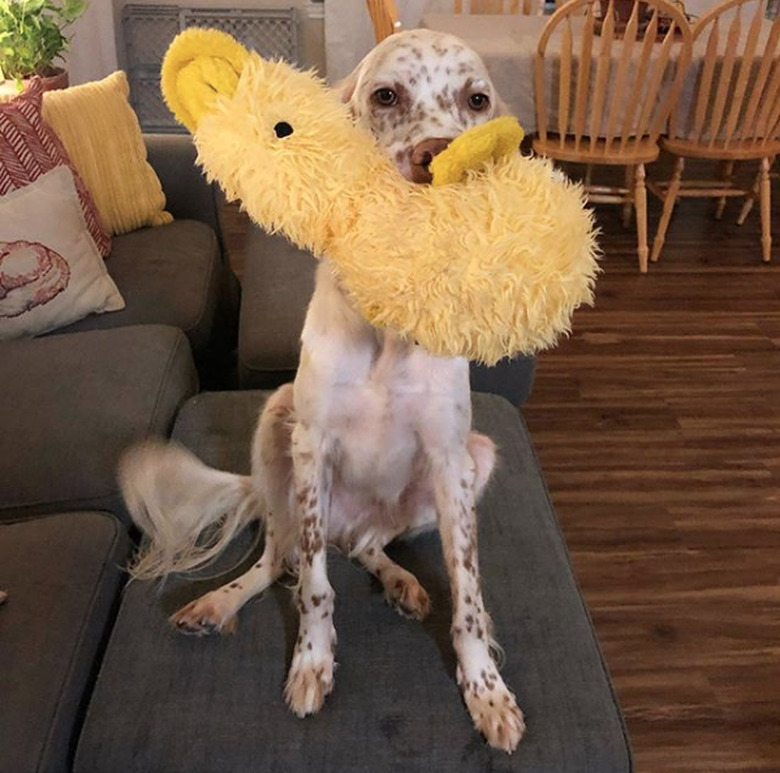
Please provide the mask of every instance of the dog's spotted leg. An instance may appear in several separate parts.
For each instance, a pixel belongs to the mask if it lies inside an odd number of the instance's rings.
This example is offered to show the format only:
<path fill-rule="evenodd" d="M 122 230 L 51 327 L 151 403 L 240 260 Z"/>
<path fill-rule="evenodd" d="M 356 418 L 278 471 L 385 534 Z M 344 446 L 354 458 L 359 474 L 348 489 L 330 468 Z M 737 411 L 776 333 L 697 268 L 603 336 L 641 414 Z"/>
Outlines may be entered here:
<path fill-rule="evenodd" d="M 332 689 L 336 635 L 333 623 L 334 593 L 327 576 L 327 527 L 331 496 L 332 470 L 328 451 L 322 442 L 317 443 L 315 433 L 301 423 L 293 431 L 292 446 L 296 508 L 299 521 L 298 549 L 299 561 L 299 579 L 295 594 L 295 600 L 300 614 L 299 631 L 285 689 L 285 698 L 291 710 L 300 717 L 317 712 Z"/>
<path fill-rule="evenodd" d="M 253 597 L 263 592 L 280 577 L 284 570 L 283 565 L 284 552 L 275 531 L 273 514 L 269 514 L 266 521 L 265 545 L 262 556 L 247 572 L 223 586 L 200 597 L 181 608 L 170 617 L 170 622 L 182 633 L 201 636 L 213 633 L 234 633 L 237 623 L 236 614 L 241 607 Z"/>
<path fill-rule="evenodd" d="M 355 556 L 364 567 L 382 583 L 384 589 L 387 602 L 403 615 L 411 617 L 417 620 L 423 620 L 428 614 L 430 610 L 430 600 L 428 594 L 414 575 L 390 559 L 379 545 L 371 545 L 358 552 Z"/>
<path fill-rule="evenodd" d="M 485 474 L 479 470 L 479 457 L 472 447 L 471 453 L 445 453 L 433 455 L 435 491 L 444 555 L 450 580 L 453 607 L 452 638 L 457 658 L 457 680 L 475 727 L 484 734 L 491 746 L 511 753 L 520 741 L 525 728 L 522 714 L 513 695 L 498 672 L 493 653 L 499 648 L 491 636 L 492 623 L 483 603 L 478 570 L 477 525 L 474 493 Z M 469 446 L 475 442 L 472 435 Z"/>

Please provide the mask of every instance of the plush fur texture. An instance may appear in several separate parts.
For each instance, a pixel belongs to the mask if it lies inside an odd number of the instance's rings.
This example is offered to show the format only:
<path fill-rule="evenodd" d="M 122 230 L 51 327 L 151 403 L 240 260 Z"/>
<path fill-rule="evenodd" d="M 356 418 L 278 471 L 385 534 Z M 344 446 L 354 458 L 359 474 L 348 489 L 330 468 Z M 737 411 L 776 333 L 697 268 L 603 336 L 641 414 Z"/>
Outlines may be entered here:
<path fill-rule="evenodd" d="M 239 199 L 250 216 L 266 229 L 282 232 L 296 244 L 328 259 L 355 306 L 372 325 L 393 330 L 439 356 L 463 356 L 489 364 L 521 352 L 530 354 L 553 344 L 561 333 L 568 331 L 573 310 L 590 300 L 597 270 L 595 228 L 581 188 L 555 174 L 549 161 L 514 154 L 499 156 L 464 172 L 462 183 L 437 187 L 417 186 L 402 178 L 372 137 L 354 123 L 345 104 L 319 80 L 282 62 L 267 62 L 252 52 L 242 60 L 231 37 L 213 31 L 195 30 L 182 33 L 172 46 L 162 67 L 165 99 L 194 130 L 199 159 L 209 177 L 219 182 L 230 199 Z M 233 71 L 241 66 L 237 82 Z"/>

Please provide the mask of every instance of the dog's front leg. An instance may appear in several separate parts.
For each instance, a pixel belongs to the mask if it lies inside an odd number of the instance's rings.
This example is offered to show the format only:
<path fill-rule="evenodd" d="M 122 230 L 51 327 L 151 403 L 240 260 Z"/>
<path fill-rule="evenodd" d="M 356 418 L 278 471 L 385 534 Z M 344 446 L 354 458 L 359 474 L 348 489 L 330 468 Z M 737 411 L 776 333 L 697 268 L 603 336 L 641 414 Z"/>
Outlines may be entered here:
<path fill-rule="evenodd" d="M 327 533 L 332 481 L 332 464 L 328 448 L 319 433 L 299 423 L 292 433 L 292 447 L 296 512 L 299 524 L 299 580 L 294 597 L 300 614 L 299 632 L 285 689 L 285 697 L 291 710 L 300 717 L 317 712 L 332 689 L 336 635 L 333 623 L 334 593 L 327 577 Z"/>
<path fill-rule="evenodd" d="M 525 728 L 522 714 L 513 695 L 498 672 L 491 649 L 498 649 L 491 635 L 492 623 L 483 603 L 478 569 L 477 528 L 474 490 L 478 477 L 474 456 L 464 449 L 462 454 L 454 452 L 437 454 L 432 458 L 436 500 L 442 544 L 450 582 L 453 608 L 452 639 L 457 658 L 457 680 L 475 727 L 484 734 L 490 745 L 511 753 L 520 741 Z"/>

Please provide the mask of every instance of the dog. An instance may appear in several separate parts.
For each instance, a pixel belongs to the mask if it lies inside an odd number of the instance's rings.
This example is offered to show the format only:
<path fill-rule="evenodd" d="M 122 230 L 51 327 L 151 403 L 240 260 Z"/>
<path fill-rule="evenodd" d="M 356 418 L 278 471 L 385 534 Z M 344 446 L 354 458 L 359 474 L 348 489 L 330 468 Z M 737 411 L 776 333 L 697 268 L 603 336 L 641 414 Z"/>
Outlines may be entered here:
<path fill-rule="evenodd" d="M 325 260 L 320 263 L 302 334 L 300 362 L 294 383 L 282 386 L 266 402 L 253 440 L 251 477 L 210 469 L 182 447 L 153 441 L 131 448 L 120 462 L 119 479 L 131 515 L 151 540 L 132 570 L 137 577 L 151 577 L 192 569 L 216 557 L 245 524 L 259 519 L 265 522 L 265 545 L 260 559 L 242 576 L 182 607 L 170 619 L 181 632 L 200 635 L 231 629 L 241 606 L 290 571 L 298 575 L 294 596 L 301 622 L 284 691 L 290 710 L 302 717 L 318 711 L 332 689 L 336 635 L 333 623 L 334 593 L 327 576 L 326 549 L 331 544 L 355 559 L 382 584 L 388 602 L 407 615 L 422 620 L 430 610 L 429 596 L 416 577 L 390 559 L 384 549 L 394 539 L 438 526 L 451 587 L 453 609 L 452 640 L 457 659 L 457 679 L 472 720 L 492 746 L 512 753 L 524 733 L 523 715 L 496 667 L 497 647 L 480 589 L 475 505 L 490 478 L 497 454 L 490 438 L 472 431 L 468 362 L 463 358 L 438 358 L 389 331 L 376 329 L 357 314 Z M 463 131 L 504 112 L 481 59 L 457 38 L 426 29 L 395 34 L 378 45 L 338 87 L 356 120 L 367 127 L 409 180 L 429 183 L 431 160 Z"/>

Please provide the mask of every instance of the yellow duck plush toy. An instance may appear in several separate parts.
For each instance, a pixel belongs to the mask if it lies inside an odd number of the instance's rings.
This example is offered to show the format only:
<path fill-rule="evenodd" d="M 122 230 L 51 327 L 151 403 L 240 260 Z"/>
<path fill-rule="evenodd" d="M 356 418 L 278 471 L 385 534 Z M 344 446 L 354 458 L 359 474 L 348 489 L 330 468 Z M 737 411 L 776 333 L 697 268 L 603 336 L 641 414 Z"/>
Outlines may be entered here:
<path fill-rule="evenodd" d="M 393 329 L 439 356 L 463 356 L 489 364 L 521 352 L 532 353 L 553 344 L 560 333 L 568 331 L 574 309 L 590 301 L 597 270 L 595 228 L 581 188 L 555 175 L 549 161 L 521 156 L 517 150 L 523 134 L 515 119 L 498 119 L 463 134 L 433 161 L 434 186 L 421 186 L 405 181 L 368 132 L 355 124 L 343 103 L 320 79 L 280 62 L 267 62 L 221 31 L 193 29 L 179 35 L 167 53 L 161 73 L 164 98 L 180 121 L 193 132 L 200 162 L 210 180 L 217 180 L 230 200 L 239 199 L 251 218 L 265 229 L 283 232 L 292 242 L 329 261 L 356 308 L 372 324 Z"/>

